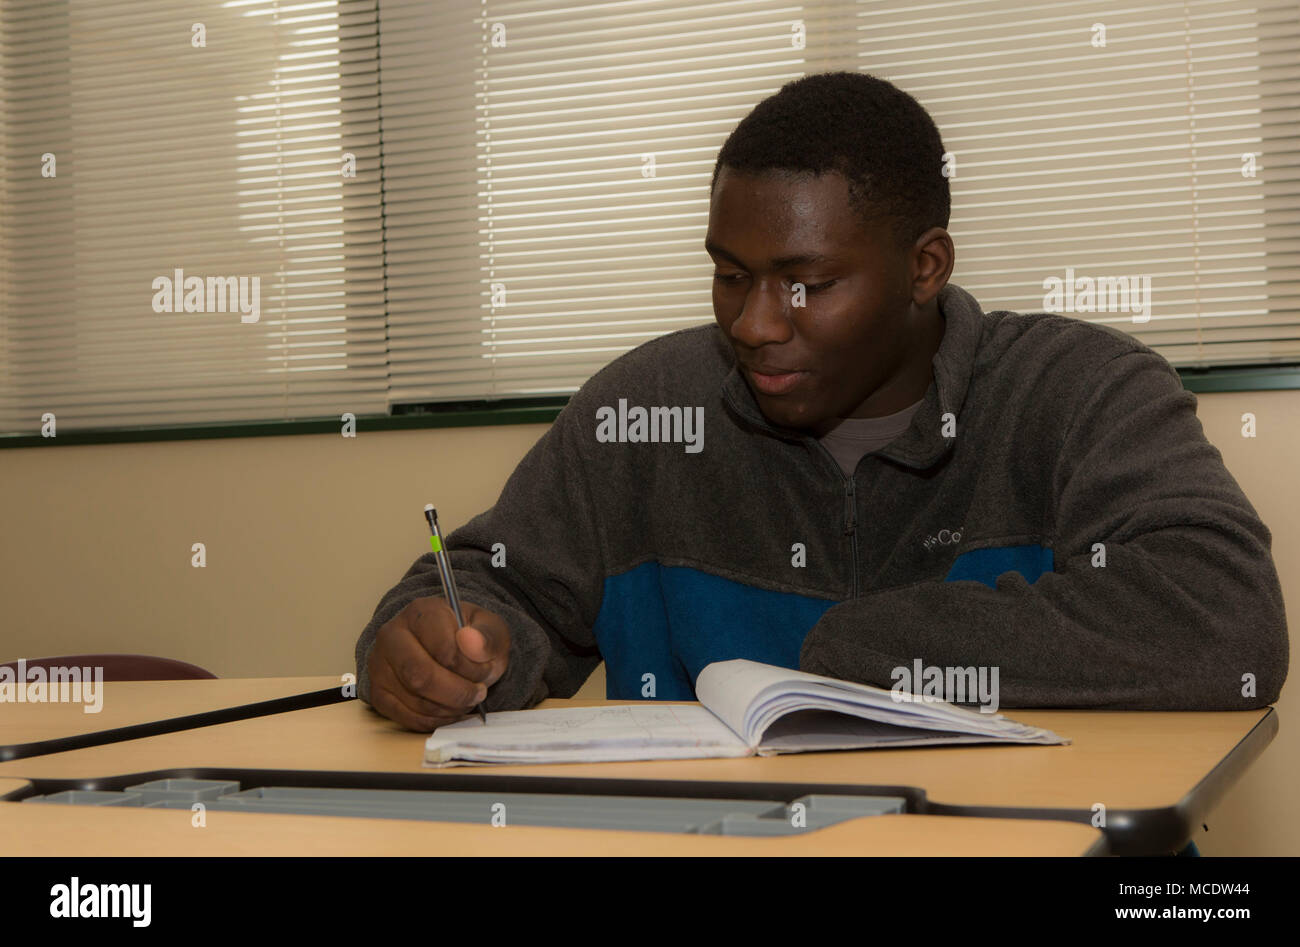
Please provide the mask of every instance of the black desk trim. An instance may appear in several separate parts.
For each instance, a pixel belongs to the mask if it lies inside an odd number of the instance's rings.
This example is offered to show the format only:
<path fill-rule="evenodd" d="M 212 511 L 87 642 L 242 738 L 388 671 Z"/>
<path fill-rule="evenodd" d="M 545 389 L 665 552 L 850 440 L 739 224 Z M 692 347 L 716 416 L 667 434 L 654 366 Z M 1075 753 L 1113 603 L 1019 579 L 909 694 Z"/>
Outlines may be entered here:
<path fill-rule="evenodd" d="M 148 722 L 89 733 L 19 744 L 0 746 L 0 763 L 20 759 L 147 737 L 289 711 L 312 708 L 357 699 L 342 696 L 342 684 L 327 689 Z"/>

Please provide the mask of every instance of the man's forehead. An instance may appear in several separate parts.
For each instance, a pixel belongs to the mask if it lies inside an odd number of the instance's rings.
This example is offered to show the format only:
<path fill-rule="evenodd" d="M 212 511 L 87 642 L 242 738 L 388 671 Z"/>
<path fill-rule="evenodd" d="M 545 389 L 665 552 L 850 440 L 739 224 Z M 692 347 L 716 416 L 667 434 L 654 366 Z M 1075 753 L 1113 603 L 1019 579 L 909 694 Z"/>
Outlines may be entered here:
<path fill-rule="evenodd" d="M 829 257 L 845 244 L 860 245 L 864 237 L 860 220 L 847 201 L 847 183 L 841 175 L 831 172 L 819 177 L 772 172 L 739 172 L 725 168 L 720 174 L 710 207 L 706 249 L 728 249 L 731 242 L 760 240 L 773 256 L 821 254 Z"/>

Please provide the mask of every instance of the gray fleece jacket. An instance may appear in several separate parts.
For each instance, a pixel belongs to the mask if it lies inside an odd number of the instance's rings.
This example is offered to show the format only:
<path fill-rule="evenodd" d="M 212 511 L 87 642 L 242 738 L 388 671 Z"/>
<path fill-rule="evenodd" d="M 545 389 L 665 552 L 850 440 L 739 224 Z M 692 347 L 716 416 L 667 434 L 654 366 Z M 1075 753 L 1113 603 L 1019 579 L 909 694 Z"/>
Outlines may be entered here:
<path fill-rule="evenodd" d="M 609 698 L 693 699 L 696 676 L 710 662 L 740 657 L 890 688 L 900 667 L 997 668 L 1001 707 L 1223 710 L 1258 708 L 1276 700 L 1289 664 L 1285 612 L 1268 531 L 1202 431 L 1193 396 L 1162 356 L 1118 330 L 1052 314 L 983 313 L 974 297 L 951 283 L 938 296 L 946 331 L 933 361 L 934 379 L 905 433 L 862 459 L 850 478 L 811 434 L 775 427 L 763 417 L 716 324 L 677 331 L 639 346 L 592 376 L 511 475 L 496 505 L 449 535 L 447 542 L 461 597 L 503 615 L 513 635 L 508 672 L 489 691 L 487 710 L 525 709 L 547 696 L 570 697 L 604 658 Z M 427 552 L 383 598 L 355 647 L 361 697 L 369 700 L 367 660 L 377 629 L 415 597 L 441 594 L 436 564 Z"/>

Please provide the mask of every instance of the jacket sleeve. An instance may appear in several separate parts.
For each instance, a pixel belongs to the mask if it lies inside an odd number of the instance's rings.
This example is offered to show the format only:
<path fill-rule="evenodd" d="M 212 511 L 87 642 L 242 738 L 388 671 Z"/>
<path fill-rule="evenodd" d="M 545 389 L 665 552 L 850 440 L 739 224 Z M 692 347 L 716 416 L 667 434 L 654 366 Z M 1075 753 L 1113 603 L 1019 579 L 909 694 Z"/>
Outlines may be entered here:
<path fill-rule="evenodd" d="M 890 688 L 893 669 L 919 658 L 929 667 L 998 667 L 1001 706 L 1177 710 L 1238 710 L 1262 707 L 1276 700 L 1286 675 L 1289 648 L 1281 589 L 1270 551 L 1272 537 L 1206 437 L 1195 413 L 1196 400 L 1164 359 L 1146 349 L 1115 356 L 1103 365 L 1075 411 L 1052 476 L 1049 512 L 1055 568 L 1031 584 L 1018 571 L 1003 572 L 993 588 L 977 581 L 931 581 L 885 589 L 831 607 L 809 633 L 802 646 L 802 670 Z M 1093 546 L 1104 544 L 1105 566 Z"/>
<path fill-rule="evenodd" d="M 489 689 L 484 708 L 494 711 L 528 708 L 548 696 L 571 697 L 601 661 L 592 631 L 601 602 L 604 572 L 597 515 L 588 479 L 592 470 L 587 447 L 594 439 L 595 415 L 580 391 L 562 411 L 550 429 L 530 450 L 508 480 L 495 506 L 445 537 L 460 598 L 495 612 L 506 620 L 512 637 L 507 672 Z M 430 551 L 417 559 L 400 582 L 385 594 L 355 646 L 359 695 L 369 703 L 368 658 L 379 628 L 417 597 L 442 594 L 435 556 Z M 505 559 L 504 567 L 492 565 L 495 545 Z"/>

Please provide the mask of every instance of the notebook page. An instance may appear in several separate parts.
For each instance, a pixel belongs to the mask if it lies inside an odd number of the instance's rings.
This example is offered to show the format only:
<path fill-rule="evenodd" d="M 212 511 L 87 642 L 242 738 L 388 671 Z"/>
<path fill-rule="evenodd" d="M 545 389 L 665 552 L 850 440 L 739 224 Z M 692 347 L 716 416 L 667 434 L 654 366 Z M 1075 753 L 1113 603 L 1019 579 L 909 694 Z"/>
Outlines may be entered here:
<path fill-rule="evenodd" d="M 768 687 L 750 706 L 745 725 L 757 737 L 767 732 L 776 721 L 792 711 L 819 709 L 838 712 L 903 727 L 969 734 L 1027 742 L 1054 743 L 1065 742 L 1049 731 L 1027 726 L 1000 715 L 990 715 L 940 702 L 895 702 L 887 695 L 849 695 L 838 689 L 803 683 L 797 689 Z"/>
<path fill-rule="evenodd" d="M 751 703 L 755 702 L 766 688 L 775 685 L 781 686 L 789 681 L 790 670 L 742 659 L 710 663 L 698 674 L 695 689 L 701 704 L 715 715 L 750 746 L 756 746 L 761 735 L 747 732 L 746 717 Z"/>
<path fill-rule="evenodd" d="M 476 717 L 438 728 L 426 741 L 425 764 L 451 764 L 455 761 L 492 762 L 582 762 L 740 756 L 750 755 L 750 748 L 705 708 L 694 704 L 653 703 L 649 704 L 531 710 L 489 713 L 486 726 Z"/>
<path fill-rule="evenodd" d="M 758 755 L 765 756 L 798 752 L 906 747 L 991 742 L 1000 738 L 895 725 L 819 710 L 803 710 L 784 716 L 765 731 Z"/>
<path fill-rule="evenodd" d="M 891 690 L 833 679 L 741 659 L 711 664 L 700 673 L 695 687 L 702 703 L 743 736 L 749 746 L 757 748 L 766 730 L 784 714 L 804 709 L 830 710 L 905 727 L 979 735 L 1024 742 L 1057 743 L 1069 742 L 1048 731 L 1023 725 L 998 714 L 988 714 L 942 702 L 895 700 Z"/>

